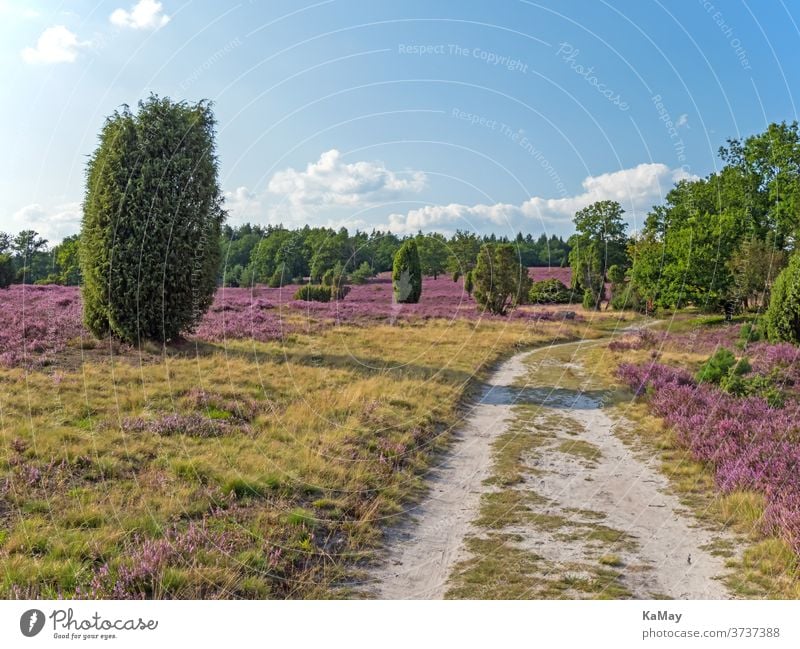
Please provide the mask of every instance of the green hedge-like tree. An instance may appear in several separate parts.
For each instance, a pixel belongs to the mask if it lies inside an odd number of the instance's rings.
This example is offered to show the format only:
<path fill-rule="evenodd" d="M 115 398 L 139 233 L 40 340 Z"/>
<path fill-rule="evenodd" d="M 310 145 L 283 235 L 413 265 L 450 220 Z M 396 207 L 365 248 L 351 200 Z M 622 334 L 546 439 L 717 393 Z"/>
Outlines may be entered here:
<path fill-rule="evenodd" d="M 83 281 L 84 319 L 89 329 L 98 336 L 110 334 L 132 343 L 145 339 L 168 342 L 193 329 L 213 300 L 220 259 L 219 241 L 224 214 L 218 181 L 214 139 L 215 121 L 209 102 L 190 104 L 152 96 L 140 103 L 135 114 L 126 105 L 107 119 L 100 135 L 100 143 L 88 164 L 80 252 Z"/>
<path fill-rule="evenodd" d="M 416 242 L 411 238 L 400 247 L 394 258 L 392 278 L 393 284 L 394 298 L 397 303 L 416 303 L 420 300 L 422 289 L 422 274 L 420 260 Z"/>
<path fill-rule="evenodd" d="M 766 327 L 768 336 L 771 341 L 778 342 L 783 341 L 795 343 L 800 343 L 800 253 L 794 253 L 787 267 L 779 274 L 772 287 L 770 303 L 765 316 Z"/>
<path fill-rule="evenodd" d="M 474 288 L 474 296 L 479 305 L 494 314 L 505 315 L 509 308 L 526 301 L 532 283 L 526 268 L 520 264 L 519 257 L 513 244 L 485 244 L 480 250 L 475 267 L 472 272 Z"/>
<path fill-rule="evenodd" d="M 471 296 L 474 290 L 474 286 L 473 271 L 471 270 L 465 274 L 464 285 L 464 290 Z"/>
<path fill-rule="evenodd" d="M 13 261 L 10 255 L 5 253 L 0 253 L 0 288 L 7 288 L 12 282 L 14 278 L 14 274 Z"/>

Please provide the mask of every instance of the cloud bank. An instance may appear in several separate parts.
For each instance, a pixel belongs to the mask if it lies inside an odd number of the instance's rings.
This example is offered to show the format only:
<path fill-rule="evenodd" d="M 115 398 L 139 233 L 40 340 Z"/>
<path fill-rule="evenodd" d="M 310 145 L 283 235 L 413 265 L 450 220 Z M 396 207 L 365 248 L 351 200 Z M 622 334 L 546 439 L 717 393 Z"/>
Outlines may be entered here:
<path fill-rule="evenodd" d="M 427 177 L 421 172 L 408 172 L 402 175 L 386 168 L 385 163 L 361 161 L 353 163 L 344 163 L 338 150 L 332 149 L 321 154 L 318 161 L 308 164 L 304 171 L 297 171 L 291 168 L 275 173 L 266 188 L 271 194 L 280 196 L 297 210 L 304 211 L 330 206 L 344 206 L 359 207 L 395 198 L 406 193 L 417 193 L 425 187 Z"/>
<path fill-rule="evenodd" d="M 677 180 L 692 177 L 680 169 L 671 169 L 662 163 L 643 163 L 635 167 L 585 178 L 582 183 L 583 191 L 575 195 L 557 198 L 546 198 L 534 196 L 519 205 L 506 203 L 466 205 L 454 203 L 446 205 L 428 206 L 410 211 L 404 214 L 390 214 L 388 226 L 393 232 L 410 233 L 419 230 L 435 230 L 450 231 L 457 228 L 484 231 L 530 230 L 548 224 L 568 224 L 578 210 L 598 200 L 616 200 L 622 205 L 630 217 L 643 214 L 655 204 L 660 203 L 666 193 Z"/>

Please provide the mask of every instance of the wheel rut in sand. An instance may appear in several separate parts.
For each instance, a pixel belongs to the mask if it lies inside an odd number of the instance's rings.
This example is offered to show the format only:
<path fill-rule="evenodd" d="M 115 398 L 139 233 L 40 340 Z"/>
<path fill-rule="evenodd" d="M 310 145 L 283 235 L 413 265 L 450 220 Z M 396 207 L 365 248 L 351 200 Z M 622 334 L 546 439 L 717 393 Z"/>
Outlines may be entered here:
<path fill-rule="evenodd" d="M 585 371 L 581 361 L 584 351 L 597 342 L 559 344 L 516 355 L 502 364 L 486 383 L 443 461 L 430 475 L 428 496 L 411 512 L 411 519 L 388 533 L 386 561 L 371 574 L 370 592 L 383 599 L 435 599 L 446 597 L 511 598 L 645 598 L 724 599 L 730 595 L 720 579 L 725 572 L 725 560 L 709 551 L 717 542 L 732 545 L 732 538 L 717 530 L 705 529 L 671 492 L 654 456 L 643 457 L 621 441 L 614 432 L 630 425 L 624 418 L 612 416 L 607 405 L 610 394 Z"/>

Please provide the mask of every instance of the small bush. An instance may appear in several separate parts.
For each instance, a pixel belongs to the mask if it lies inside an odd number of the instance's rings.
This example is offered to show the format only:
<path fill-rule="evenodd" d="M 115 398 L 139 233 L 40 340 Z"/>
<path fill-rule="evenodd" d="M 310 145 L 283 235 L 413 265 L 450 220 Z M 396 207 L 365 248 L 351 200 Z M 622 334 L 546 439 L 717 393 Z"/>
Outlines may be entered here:
<path fill-rule="evenodd" d="M 725 389 L 728 381 L 734 377 L 740 377 L 750 372 L 752 369 L 748 360 L 744 358 L 737 360 L 731 351 L 725 348 L 720 348 L 702 365 L 696 377 L 698 383 L 710 383 L 721 386 Z"/>
<path fill-rule="evenodd" d="M 756 324 L 746 323 L 740 328 L 739 341 L 742 346 L 754 342 L 762 341 L 765 338 L 763 330 Z"/>
<path fill-rule="evenodd" d="M 641 296 L 635 285 L 629 281 L 627 284 L 621 284 L 615 285 L 612 289 L 612 294 L 611 305 L 614 310 L 631 310 L 639 312 L 647 312 L 647 303 Z"/>
<path fill-rule="evenodd" d="M 531 282 L 527 269 L 520 264 L 518 253 L 511 244 L 484 244 L 479 253 L 475 268 L 471 271 L 473 279 L 475 299 L 480 307 L 495 315 L 506 315 L 508 310 L 524 302 L 530 290 Z"/>
<path fill-rule="evenodd" d="M 298 289 L 294 295 L 295 300 L 307 301 L 328 302 L 331 300 L 332 294 L 331 286 L 317 285 L 308 284 Z"/>
<path fill-rule="evenodd" d="M 338 261 L 334 268 L 330 269 L 323 274 L 321 281 L 323 288 L 327 289 L 330 295 L 328 299 L 321 299 L 316 301 L 328 301 L 331 299 L 337 300 L 342 299 L 349 293 L 350 289 L 347 285 L 348 277 L 343 267 Z"/>
<path fill-rule="evenodd" d="M 594 310 L 598 308 L 599 301 L 596 298 L 593 292 L 589 289 L 585 289 L 582 301 L 582 305 L 584 309 L 590 310 Z"/>
<path fill-rule="evenodd" d="M 730 394 L 739 397 L 755 396 L 765 399 L 769 406 L 775 408 L 782 408 L 785 404 L 785 393 L 778 387 L 781 383 L 778 376 L 766 376 L 757 374 L 747 377 L 735 373 L 723 380 L 721 387 Z"/>
<path fill-rule="evenodd" d="M 374 276 L 374 271 L 368 261 L 364 261 L 357 269 L 350 274 L 350 279 L 351 283 L 358 285 L 366 283 L 368 279 Z"/>
<path fill-rule="evenodd" d="M 572 293 L 569 288 L 556 278 L 551 278 L 534 282 L 528 294 L 528 301 L 532 304 L 569 304 L 572 300 Z"/>
<path fill-rule="evenodd" d="M 473 292 L 474 288 L 474 284 L 473 273 L 472 271 L 468 271 L 465 276 L 464 284 L 464 288 L 467 293 L 471 296 Z"/>
<path fill-rule="evenodd" d="M 197 414 L 186 415 L 172 414 L 167 414 L 154 418 L 135 417 L 123 419 L 122 430 L 127 433 L 151 433 L 165 437 L 177 435 L 183 435 L 191 437 L 208 438 L 218 437 L 237 431 L 236 427 L 230 426 L 226 421 L 219 419 L 214 419 Z"/>

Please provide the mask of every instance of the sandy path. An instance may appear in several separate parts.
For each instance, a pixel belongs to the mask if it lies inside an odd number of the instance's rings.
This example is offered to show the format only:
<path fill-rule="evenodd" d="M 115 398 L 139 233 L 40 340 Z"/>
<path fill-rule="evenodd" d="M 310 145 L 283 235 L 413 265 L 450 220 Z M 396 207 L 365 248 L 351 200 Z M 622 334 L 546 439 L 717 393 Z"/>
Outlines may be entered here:
<path fill-rule="evenodd" d="M 469 414 L 464 428 L 456 433 L 451 450 L 429 477 L 430 493 L 421 504 L 409 512 L 414 519 L 389 533 L 387 562 L 372 575 L 376 582 L 376 595 L 382 599 L 439 599 L 443 597 L 450 570 L 460 555 L 463 539 L 476 515 L 484 481 L 489 475 L 491 464 L 491 445 L 494 438 L 504 432 L 512 415 L 512 407 L 496 397 L 529 371 L 523 361 L 531 352 L 525 352 L 508 359 L 493 373 Z"/>
<path fill-rule="evenodd" d="M 625 562 L 624 585 L 637 598 L 664 596 L 684 599 L 725 598 L 730 596 L 717 577 L 724 572 L 724 560 L 701 549 L 719 536 L 699 527 L 675 496 L 669 493 L 666 478 L 658 471 L 654 459 L 642 460 L 614 435 L 615 426 L 627 424 L 624 420 L 613 420 L 603 408 L 601 393 L 590 389 L 590 378 L 575 391 L 536 385 L 539 366 L 554 365 L 580 378 L 583 369 L 572 357 L 581 344 L 566 343 L 519 354 L 502 364 L 489 380 L 445 460 L 431 475 L 429 496 L 411 512 L 413 519 L 389 533 L 387 561 L 373 573 L 375 596 L 384 599 L 442 599 L 453 566 L 469 556 L 463 541 L 468 534 L 482 534 L 471 523 L 477 517 L 481 494 L 488 489 L 482 482 L 492 474 L 492 441 L 508 429 L 515 403 L 540 404 L 544 415 L 569 419 L 570 434 L 559 435 L 530 461 L 533 471 L 521 488 L 530 488 L 547 499 L 535 508 L 538 513 L 575 517 L 574 510 L 587 510 L 604 515 L 603 524 L 626 533 L 633 542 L 612 549 Z M 523 540 L 522 546 L 549 561 L 556 572 L 579 561 L 595 560 L 604 550 L 591 543 L 526 526 L 515 530 Z M 591 463 L 558 448 L 561 444 L 578 440 L 599 448 L 599 457 Z"/>
<path fill-rule="evenodd" d="M 635 541 L 635 549 L 619 544 L 611 550 L 624 561 L 623 581 L 635 598 L 648 598 L 665 596 L 677 599 L 725 599 L 730 595 L 718 577 L 725 573 L 725 560 L 702 549 L 722 537 L 721 532 L 701 528 L 692 515 L 669 490 L 668 479 L 657 469 L 659 461 L 654 455 L 644 459 L 637 455 L 614 434 L 615 427 L 629 425 L 624 419 L 612 419 L 603 408 L 602 398 L 590 389 L 570 395 L 550 393 L 541 400 L 546 416 L 558 415 L 579 425 L 571 426 L 572 434 L 559 436 L 530 463 L 538 471 L 529 484 L 550 502 L 535 509 L 543 513 L 560 515 L 578 509 L 604 514 L 603 525 L 625 532 Z M 586 560 L 597 554 L 587 543 L 572 541 L 568 549 L 547 534 L 534 529 L 525 529 L 525 545 L 558 566 L 576 558 Z M 585 442 L 599 450 L 601 457 L 593 462 L 586 462 L 572 454 L 558 450 L 558 444 Z M 579 376 L 583 369 L 578 365 L 572 368 Z"/>

